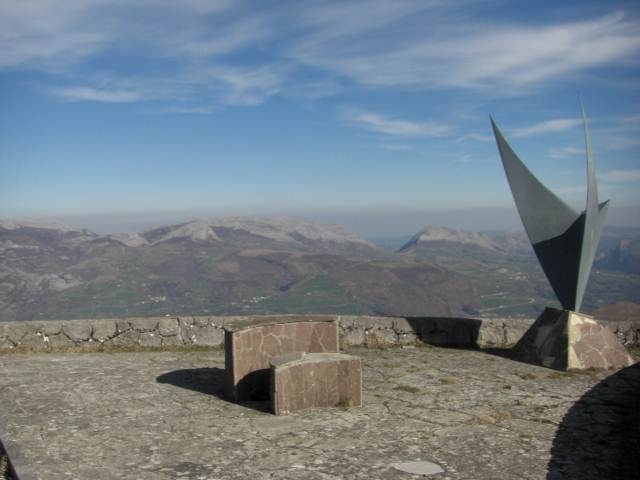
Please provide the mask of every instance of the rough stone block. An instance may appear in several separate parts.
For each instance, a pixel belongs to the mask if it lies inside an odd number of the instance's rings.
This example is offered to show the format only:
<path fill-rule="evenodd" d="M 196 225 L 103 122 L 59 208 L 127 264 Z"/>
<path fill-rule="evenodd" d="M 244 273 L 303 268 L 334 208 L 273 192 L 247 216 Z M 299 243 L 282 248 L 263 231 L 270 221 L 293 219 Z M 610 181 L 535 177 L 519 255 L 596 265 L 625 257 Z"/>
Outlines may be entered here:
<path fill-rule="evenodd" d="M 29 322 L 0 322 L 0 336 L 4 337 L 11 341 L 14 344 L 18 344 L 23 337 L 30 331 Z"/>
<path fill-rule="evenodd" d="M 398 336 L 398 344 L 401 345 L 412 345 L 417 343 L 418 342 L 418 338 L 416 334 L 414 333 L 399 333 Z"/>
<path fill-rule="evenodd" d="M 195 316 L 194 315 L 192 324 L 201 327 L 205 327 L 209 325 L 210 324 L 209 317 L 207 316 Z"/>
<path fill-rule="evenodd" d="M 161 344 L 163 347 L 180 346 L 184 345 L 182 338 L 178 335 L 174 335 L 176 336 L 162 337 L 161 338 Z"/>
<path fill-rule="evenodd" d="M 345 342 L 347 346 L 365 346 L 365 330 L 361 328 L 352 328 L 344 331 L 344 336 Z"/>
<path fill-rule="evenodd" d="M 414 328 L 411 324 L 407 318 L 395 318 L 393 321 L 393 327 L 395 331 L 399 334 L 404 333 L 410 333 L 414 334 L 416 333 Z"/>
<path fill-rule="evenodd" d="M 105 341 L 104 344 L 105 346 L 126 347 L 130 347 L 134 345 L 137 345 L 140 337 L 140 332 L 130 329 L 117 335 L 109 340 Z"/>
<path fill-rule="evenodd" d="M 298 410 L 317 407 L 328 407 L 340 405 L 345 407 L 360 406 L 362 397 L 361 374 L 361 363 L 358 357 L 336 353 L 315 353 L 305 354 L 299 353 L 286 355 L 280 358 L 276 357 L 271 365 L 271 395 L 273 411 L 276 415 L 283 415 Z"/>
<path fill-rule="evenodd" d="M 375 330 L 367 330 L 365 333 L 366 342 L 366 346 L 370 348 L 381 348 L 388 347 L 393 345 L 397 345 L 397 335 L 394 330 L 388 329 L 381 329 Z"/>
<path fill-rule="evenodd" d="M 63 333 L 61 333 L 56 335 L 52 335 L 48 337 L 48 343 L 51 348 L 61 348 L 72 347 L 76 344 Z"/>
<path fill-rule="evenodd" d="M 41 350 L 49 347 L 48 338 L 40 333 L 36 333 L 30 332 L 23 337 L 19 345 L 27 348 L 37 350 Z"/>
<path fill-rule="evenodd" d="M 526 331 L 530 328 L 534 321 L 535 320 L 529 319 L 504 319 L 506 339 L 505 337 L 506 345 L 505 343 L 504 347 L 512 347 L 522 338 Z"/>
<path fill-rule="evenodd" d="M 338 326 L 334 316 L 273 316 L 225 325 L 225 390 L 228 397 L 235 401 L 268 398 L 270 385 L 269 376 L 270 360 L 274 357 L 291 352 L 307 352 L 311 353 L 338 352 Z"/>
<path fill-rule="evenodd" d="M 501 319 L 484 319 L 481 324 L 476 342 L 479 348 L 500 348 L 504 346 L 506 342 L 505 326 Z"/>
<path fill-rule="evenodd" d="M 181 317 L 179 327 L 179 334 L 183 341 L 183 343 L 188 345 L 194 343 L 196 339 L 196 329 L 194 325 L 189 323 L 185 323 Z"/>
<path fill-rule="evenodd" d="M 117 328 L 115 319 L 100 319 L 91 321 L 92 327 L 92 338 L 100 342 L 103 342 L 116 335 Z"/>
<path fill-rule="evenodd" d="M 75 342 L 82 342 L 87 341 L 91 338 L 92 328 L 91 322 L 87 320 L 72 320 L 63 322 L 62 332 Z"/>
<path fill-rule="evenodd" d="M 383 329 L 394 329 L 394 321 L 399 320 L 398 318 L 394 317 L 361 316 L 354 316 L 352 317 L 340 317 L 343 318 L 350 318 L 352 326 L 364 328 L 368 330 Z"/>
<path fill-rule="evenodd" d="M 162 344 L 162 337 L 156 333 L 152 332 L 144 332 L 139 335 L 138 342 L 140 346 L 147 347 L 160 347 Z"/>
<path fill-rule="evenodd" d="M 181 327 L 182 326 L 187 326 L 192 325 L 194 324 L 194 320 L 193 317 L 189 316 L 181 316 L 177 318 L 177 319 Z"/>
<path fill-rule="evenodd" d="M 212 316 L 210 316 L 209 319 L 209 324 L 212 325 L 216 326 L 220 328 L 223 328 L 227 318 L 232 319 L 237 317 Z"/>
<path fill-rule="evenodd" d="M 43 321 L 41 322 L 32 322 L 30 325 L 33 331 L 39 332 L 45 335 L 54 335 L 59 334 L 62 330 L 63 321 Z"/>
<path fill-rule="evenodd" d="M 156 317 L 151 317 L 147 318 L 133 318 L 129 319 L 129 323 L 133 329 L 139 332 L 152 332 L 157 329 L 160 318 Z"/>
<path fill-rule="evenodd" d="M 158 334 L 164 337 L 174 336 L 178 335 L 179 331 L 179 324 L 178 319 L 166 317 L 159 320 L 158 327 Z"/>
<path fill-rule="evenodd" d="M 117 333 L 120 333 L 125 332 L 131 329 L 132 328 L 128 319 L 124 318 L 120 318 L 116 320 Z"/>
<path fill-rule="evenodd" d="M 221 346 L 224 342 L 224 330 L 211 325 L 201 327 L 197 327 L 193 328 L 191 334 L 192 343 L 196 345 L 211 346 Z"/>
<path fill-rule="evenodd" d="M 350 329 L 355 327 L 359 327 L 359 325 L 357 325 L 357 319 L 360 317 L 348 315 L 343 315 L 338 317 L 338 320 L 340 328 L 346 329 Z"/>

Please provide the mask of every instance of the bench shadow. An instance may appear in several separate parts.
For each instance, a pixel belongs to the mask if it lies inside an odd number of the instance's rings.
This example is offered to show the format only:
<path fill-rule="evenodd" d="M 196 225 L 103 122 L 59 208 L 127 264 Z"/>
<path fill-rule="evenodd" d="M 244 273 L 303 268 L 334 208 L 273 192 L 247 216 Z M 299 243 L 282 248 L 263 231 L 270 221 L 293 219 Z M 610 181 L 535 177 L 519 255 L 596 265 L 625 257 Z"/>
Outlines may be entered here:
<path fill-rule="evenodd" d="M 583 479 L 640 479 L 640 362 L 618 371 L 603 380 L 588 391 L 570 408 L 563 418 L 556 432 L 551 449 L 551 457 L 547 467 L 547 480 L 557 480 L 570 478 Z"/>
<path fill-rule="evenodd" d="M 221 368 L 211 367 L 202 367 L 204 368 L 183 369 L 171 371 L 160 375 L 156 378 L 157 383 L 167 384 L 204 394 L 213 396 L 230 403 L 237 404 L 232 402 L 225 396 L 224 389 L 225 370 Z M 270 412 L 271 402 L 267 400 L 260 399 L 237 403 L 239 405 L 263 412 Z"/>

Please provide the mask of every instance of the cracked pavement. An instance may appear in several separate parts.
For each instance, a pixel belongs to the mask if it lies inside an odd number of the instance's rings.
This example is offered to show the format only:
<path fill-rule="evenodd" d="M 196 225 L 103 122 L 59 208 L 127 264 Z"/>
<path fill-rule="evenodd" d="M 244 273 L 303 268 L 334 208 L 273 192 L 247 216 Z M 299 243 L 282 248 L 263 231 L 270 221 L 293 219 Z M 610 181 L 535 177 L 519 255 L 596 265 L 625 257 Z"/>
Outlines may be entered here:
<path fill-rule="evenodd" d="M 520 363 L 486 352 L 420 346 L 382 350 L 356 348 L 344 351 L 362 358 L 363 376 L 363 407 L 315 409 L 278 417 L 268 413 L 266 403 L 233 404 L 223 399 L 224 354 L 223 350 L 183 352 L 0 354 L 0 436 L 22 479 L 247 479 L 408 479 L 420 477 L 393 469 L 392 463 L 425 460 L 440 464 L 446 472 L 430 477 L 438 479 L 473 479 L 638 478 L 640 385 L 640 363 L 619 372 L 564 373 Z"/>

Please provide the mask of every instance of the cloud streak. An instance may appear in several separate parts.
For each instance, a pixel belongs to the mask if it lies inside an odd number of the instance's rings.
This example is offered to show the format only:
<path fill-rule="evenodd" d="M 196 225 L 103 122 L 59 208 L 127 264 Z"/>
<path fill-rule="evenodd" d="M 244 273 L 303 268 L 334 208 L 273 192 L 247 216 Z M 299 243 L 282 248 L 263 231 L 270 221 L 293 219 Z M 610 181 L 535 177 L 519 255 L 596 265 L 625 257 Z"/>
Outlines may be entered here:
<path fill-rule="evenodd" d="M 58 97 L 68 101 L 90 101 L 112 103 L 126 103 L 135 102 L 141 100 L 141 96 L 137 92 L 122 90 L 105 90 L 88 87 L 77 86 L 73 87 L 52 88 L 48 92 L 53 96 Z"/>
<path fill-rule="evenodd" d="M 640 26 L 637 20 L 627 19 L 624 13 L 620 12 L 585 21 L 557 22 L 553 24 L 532 26 L 492 23 L 485 20 L 467 18 L 462 8 L 454 13 L 450 10 L 455 3 L 435 5 L 429 12 L 430 24 L 421 30 L 412 21 L 419 22 L 421 17 L 416 13 L 415 18 L 394 24 L 401 12 L 384 25 L 373 21 L 371 29 L 358 28 L 355 34 L 343 25 L 349 22 L 349 17 L 335 18 L 334 35 L 323 35 L 323 31 L 309 36 L 298 46 L 294 48 L 294 55 L 302 62 L 337 72 L 357 83 L 375 86 L 394 86 L 428 88 L 458 88 L 488 91 L 498 96 L 545 85 L 549 81 L 564 79 L 587 70 L 608 65 L 629 64 L 640 51 Z M 378 19 L 374 8 L 373 12 L 363 11 L 363 18 L 370 16 Z M 385 43 L 375 40 L 376 36 L 384 39 Z"/>
<path fill-rule="evenodd" d="M 524 138 L 544 134 L 565 132 L 566 131 L 574 128 L 582 124 L 582 119 L 576 118 L 563 118 L 559 119 L 553 119 L 541 122 L 530 126 L 517 129 L 512 129 L 510 136 L 517 138 Z"/>
<path fill-rule="evenodd" d="M 561 159 L 573 156 L 582 155 L 586 155 L 586 152 L 584 148 L 570 147 L 563 147 L 559 148 L 552 148 L 548 153 L 548 157 L 556 159 Z"/>
<path fill-rule="evenodd" d="M 434 121 L 418 122 L 388 117 L 379 113 L 349 108 L 343 110 L 343 118 L 349 123 L 360 128 L 373 132 L 390 136 L 419 138 L 422 137 L 439 137 L 451 132 L 451 127 L 446 124 Z"/>

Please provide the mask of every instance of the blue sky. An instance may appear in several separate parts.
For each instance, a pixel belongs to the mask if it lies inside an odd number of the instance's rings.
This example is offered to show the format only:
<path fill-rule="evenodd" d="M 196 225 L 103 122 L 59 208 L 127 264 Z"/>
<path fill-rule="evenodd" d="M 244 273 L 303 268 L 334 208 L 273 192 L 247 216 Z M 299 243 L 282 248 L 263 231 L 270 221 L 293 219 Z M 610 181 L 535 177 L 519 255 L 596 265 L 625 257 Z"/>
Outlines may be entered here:
<path fill-rule="evenodd" d="M 636 2 L 393 1 L 287 2 L 259 1 L 79 0 L 0 1 L 0 216 L 103 218 L 165 218 L 206 214 L 301 214 L 330 221 L 377 214 L 380 233 L 387 218 L 422 211 L 413 223 L 430 223 L 428 212 L 467 211 L 471 220 L 480 210 L 501 212 L 487 228 L 497 227 L 503 214 L 512 225 L 514 208 L 488 122 L 491 113 L 519 155 L 544 182 L 577 208 L 585 203 L 584 143 L 578 96 L 583 98 L 589 117 L 601 198 L 611 198 L 616 223 L 640 223 L 634 212 L 640 203 L 640 8 Z"/>

